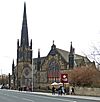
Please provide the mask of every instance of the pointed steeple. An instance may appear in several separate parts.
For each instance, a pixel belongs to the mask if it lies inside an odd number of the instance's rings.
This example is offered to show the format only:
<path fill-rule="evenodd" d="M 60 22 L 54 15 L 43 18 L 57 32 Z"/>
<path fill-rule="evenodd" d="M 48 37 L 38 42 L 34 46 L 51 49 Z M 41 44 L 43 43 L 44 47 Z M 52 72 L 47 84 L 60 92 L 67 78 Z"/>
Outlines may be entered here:
<path fill-rule="evenodd" d="M 17 39 L 17 50 L 19 47 L 19 39 Z"/>
<path fill-rule="evenodd" d="M 14 61 L 13 59 L 12 68 L 12 74 L 13 84 L 13 88 L 15 88 L 15 68 Z"/>
<path fill-rule="evenodd" d="M 72 48 L 72 43 L 71 41 L 70 50 L 70 54 L 72 52 L 73 46 Z"/>
<path fill-rule="evenodd" d="M 21 37 L 21 47 L 28 47 L 29 46 L 28 33 L 27 21 L 26 8 L 26 3 L 24 1 L 24 6 L 23 19 L 22 24 Z"/>
<path fill-rule="evenodd" d="M 17 39 L 17 62 L 18 64 L 19 54 L 19 39 Z"/>
<path fill-rule="evenodd" d="M 72 45 L 72 41 L 70 47 L 70 53 L 73 54 L 74 54 L 74 50 L 75 50 Z"/>
<path fill-rule="evenodd" d="M 38 49 L 38 58 L 40 58 L 40 49 Z"/>
<path fill-rule="evenodd" d="M 14 74 L 14 70 L 15 64 L 14 66 L 14 61 L 13 59 L 12 68 L 12 75 Z"/>
<path fill-rule="evenodd" d="M 53 41 L 53 46 L 52 44 L 51 49 L 56 49 L 56 45 L 54 43 L 54 39 Z"/>
<path fill-rule="evenodd" d="M 38 49 L 38 54 L 37 65 L 37 69 L 39 72 L 41 64 L 40 53 L 40 49 Z"/>
<path fill-rule="evenodd" d="M 30 45 L 30 49 L 32 49 L 32 40 L 31 38 Z"/>
<path fill-rule="evenodd" d="M 69 68 L 72 68 L 70 69 L 74 68 L 74 49 L 72 45 L 72 42 L 71 42 L 69 55 Z"/>
<path fill-rule="evenodd" d="M 56 44 L 55 46 L 54 41 L 53 39 L 53 43 L 51 47 L 50 54 L 50 55 L 55 56 L 56 52 Z"/>

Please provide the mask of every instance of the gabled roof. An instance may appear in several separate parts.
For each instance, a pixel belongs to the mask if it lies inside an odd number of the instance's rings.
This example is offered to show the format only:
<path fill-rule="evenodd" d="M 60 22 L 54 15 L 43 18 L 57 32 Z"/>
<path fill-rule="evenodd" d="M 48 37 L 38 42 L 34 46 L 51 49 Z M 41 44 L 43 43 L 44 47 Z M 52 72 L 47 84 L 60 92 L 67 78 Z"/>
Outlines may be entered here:
<path fill-rule="evenodd" d="M 56 48 L 57 50 L 65 60 L 67 63 L 69 60 L 68 55 L 69 57 L 69 52 L 58 48 Z M 74 53 L 74 57 L 75 61 L 79 61 L 79 60 L 83 61 L 84 59 L 84 62 L 92 62 L 86 57 L 81 55 L 75 54 Z"/>
<path fill-rule="evenodd" d="M 91 63 L 91 61 L 86 57 L 81 55 L 75 54 L 74 53 L 74 58 L 76 66 L 77 65 L 85 65 L 87 63 Z M 57 50 L 55 52 L 60 54 L 62 57 L 66 62 L 67 64 L 69 61 L 69 52 L 58 48 L 54 49 Z M 42 64 L 45 60 L 46 57 L 49 56 L 50 53 L 51 55 L 50 51 L 51 53 L 51 49 L 47 56 L 45 57 L 40 57 L 41 63 Z M 37 59 L 39 58 L 34 58 L 34 63 L 37 63 Z"/>
<path fill-rule="evenodd" d="M 61 53 L 61 56 L 66 60 L 64 61 L 68 62 L 69 58 L 68 59 L 69 53 L 70 52 L 57 48 L 55 49 L 57 50 L 60 55 Z"/>

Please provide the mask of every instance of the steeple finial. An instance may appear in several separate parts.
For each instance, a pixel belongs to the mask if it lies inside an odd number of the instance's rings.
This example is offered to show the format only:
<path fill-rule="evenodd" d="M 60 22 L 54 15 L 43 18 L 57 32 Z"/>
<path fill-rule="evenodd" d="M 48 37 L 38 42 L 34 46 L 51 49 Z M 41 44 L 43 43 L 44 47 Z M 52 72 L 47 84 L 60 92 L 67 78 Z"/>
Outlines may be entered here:
<path fill-rule="evenodd" d="M 28 36 L 28 32 L 27 21 L 26 8 L 26 3 L 24 1 L 24 6 L 23 19 L 22 25 L 21 36 L 21 46 L 26 47 L 24 46 L 28 47 L 29 45 Z"/>
<path fill-rule="evenodd" d="M 53 42 L 53 46 L 52 44 L 51 49 L 55 49 L 56 47 L 55 43 L 54 45 L 54 39 Z"/>
<path fill-rule="evenodd" d="M 40 53 L 40 49 L 38 49 L 38 54 L 37 65 L 37 69 L 39 72 L 41 64 Z"/>
<path fill-rule="evenodd" d="M 54 44 L 54 39 L 53 41 L 53 46 Z"/>
<path fill-rule="evenodd" d="M 72 45 L 72 40 L 71 42 L 70 49 L 70 53 L 75 53 L 75 50 Z"/>
<path fill-rule="evenodd" d="M 40 49 L 38 49 L 38 58 L 40 58 Z"/>
<path fill-rule="evenodd" d="M 70 53 L 71 53 L 73 48 L 72 45 L 72 40 L 71 42 L 70 49 Z"/>
<path fill-rule="evenodd" d="M 15 68 L 14 64 L 14 60 L 13 58 L 12 69 L 12 76 L 14 73 L 14 66 Z"/>

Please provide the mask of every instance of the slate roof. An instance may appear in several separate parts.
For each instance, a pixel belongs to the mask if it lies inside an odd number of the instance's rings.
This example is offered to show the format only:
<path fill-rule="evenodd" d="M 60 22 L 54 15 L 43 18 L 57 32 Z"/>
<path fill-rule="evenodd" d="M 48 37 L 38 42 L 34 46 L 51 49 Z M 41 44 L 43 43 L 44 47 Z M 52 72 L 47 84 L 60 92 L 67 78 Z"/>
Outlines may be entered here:
<path fill-rule="evenodd" d="M 55 49 L 57 50 L 60 55 L 61 53 L 61 56 L 66 60 L 64 61 L 68 62 L 69 58 L 68 59 L 69 53 L 70 52 L 57 48 Z"/>
<path fill-rule="evenodd" d="M 75 62 L 78 63 L 82 63 L 82 62 L 86 63 L 90 63 L 91 61 L 86 57 L 81 55 L 75 54 L 74 57 Z M 65 60 L 67 63 L 69 60 L 68 55 L 69 57 L 69 52 L 58 48 L 56 48 L 57 50 Z"/>
<path fill-rule="evenodd" d="M 74 57 L 75 63 L 74 61 L 75 65 L 75 66 L 80 65 L 84 65 L 89 63 L 93 63 L 86 57 L 81 55 L 75 54 Z M 69 58 L 68 55 L 69 57 L 69 52 L 58 48 L 56 48 L 56 51 L 63 57 L 66 62 L 69 62 Z M 43 57 L 40 57 L 41 61 L 41 65 L 42 64 L 47 56 Z M 34 63 L 37 64 L 37 59 L 39 58 L 34 58 Z"/>

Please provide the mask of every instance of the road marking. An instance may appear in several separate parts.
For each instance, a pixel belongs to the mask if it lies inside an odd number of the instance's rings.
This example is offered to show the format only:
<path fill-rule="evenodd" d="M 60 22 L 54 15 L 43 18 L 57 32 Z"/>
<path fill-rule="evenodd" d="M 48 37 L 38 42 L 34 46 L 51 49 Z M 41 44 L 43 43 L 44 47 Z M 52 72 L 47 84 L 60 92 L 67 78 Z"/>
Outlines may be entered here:
<path fill-rule="evenodd" d="M 72 100 L 60 99 L 54 97 L 42 96 L 34 95 L 35 97 L 45 98 L 50 99 L 54 99 L 59 101 L 68 102 L 76 102 L 78 101 Z M 30 99 L 23 98 L 23 99 L 31 102 L 36 102 L 34 100 L 30 100 Z M 32 95 L 34 94 L 23 94 L 29 96 L 34 96 Z M 20 94 L 19 92 L 18 94 Z"/>
<path fill-rule="evenodd" d="M 53 97 L 40 96 L 34 95 L 36 97 L 45 98 L 50 99 L 54 99 L 59 101 L 68 102 L 78 102 L 73 100 L 60 99 Z M 26 94 L 24 95 L 31 96 L 33 95 Z"/>
<path fill-rule="evenodd" d="M 36 101 L 25 98 L 21 98 L 24 100 L 31 102 L 35 102 Z"/>
<path fill-rule="evenodd" d="M 68 102 L 78 102 L 74 100 L 72 100 L 60 99 L 61 98 L 52 97 L 44 96 L 40 96 L 34 95 L 36 97 L 44 98 L 48 99 L 52 99 L 50 100 L 54 99 L 59 101 Z M 26 98 L 20 98 L 20 99 L 30 102 L 34 102 L 36 101 Z M 19 97 L 15 96 L 11 95 L 13 96 L 11 96 L 7 94 L 3 94 L 9 97 L 18 98 L 19 100 Z M 33 96 L 33 95 L 27 94 L 23 94 L 29 96 Z M 18 92 L 18 94 L 19 94 L 19 93 Z"/>
<path fill-rule="evenodd" d="M 14 98 L 18 98 L 19 100 L 19 98 L 20 97 L 16 96 L 11 95 L 13 96 L 3 93 L 5 94 L 1 94 L 3 95 Z M 36 102 L 33 100 L 31 100 L 27 98 L 20 98 L 20 99 L 30 102 Z"/>

